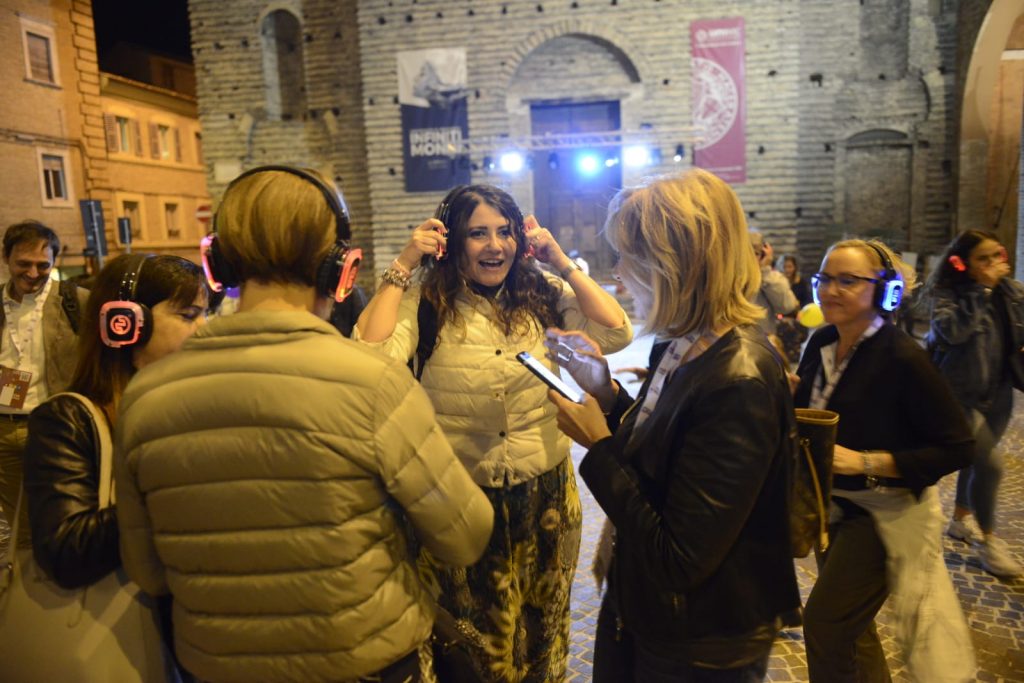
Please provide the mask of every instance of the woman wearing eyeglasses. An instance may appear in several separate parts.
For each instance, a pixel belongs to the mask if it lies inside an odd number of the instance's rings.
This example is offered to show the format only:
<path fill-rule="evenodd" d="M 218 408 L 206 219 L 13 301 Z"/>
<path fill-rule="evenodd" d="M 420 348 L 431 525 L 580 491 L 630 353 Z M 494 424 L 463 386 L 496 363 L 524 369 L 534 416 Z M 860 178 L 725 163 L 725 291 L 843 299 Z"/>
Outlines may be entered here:
<path fill-rule="evenodd" d="M 976 545 L 982 567 L 995 576 L 1010 578 L 1022 575 L 1022 567 L 1010 554 L 1006 542 L 994 535 L 996 498 L 1003 471 L 1002 455 L 995 448 L 1008 424 L 1012 408 L 1013 385 L 1024 386 L 1024 365 L 1019 350 L 1024 344 L 1024 285 L 1012 279 L 1005 249 L 992 233 L 970 230 L 956 237 L 949 245 L 929 284 L 932 309 L 928 345 L 933 360 L 952 387 L 972 426 L 975 439 L 974 464 L 958 473 L 955 513 L 947 528 L 950 536 Z M 972 512 L 982 533 L 977 533 L 969 523 Z"/>
<path fill-rule="evenodd" d="M 811 286 L 828 324 L 812 335 L 801 360 L 795 406 L 834 410 L 840 415 L 833 467 L 834 475 L 830 521 L 830 546 L 819 557 L 819 576 L 805 607 L 804 626 L 810 680 L 822 683 L 891 681 L 884 654 L 874 626 L 875 615 L 888 598 L 896 615 L 896 641 L 915 681 L 961 682 L 974 679 L 974 661 L 969 634 L 942 558 L 942 519 L 934 484 L 943 476 L 970 463 L 973 451 L 969 427 L 949 388 L 915 341 L 888 321 L 889 314 L 898 307 L 902 290 L 914 288 L 915 272 L 880 241 L 847 240 L 831 246 Z"/>

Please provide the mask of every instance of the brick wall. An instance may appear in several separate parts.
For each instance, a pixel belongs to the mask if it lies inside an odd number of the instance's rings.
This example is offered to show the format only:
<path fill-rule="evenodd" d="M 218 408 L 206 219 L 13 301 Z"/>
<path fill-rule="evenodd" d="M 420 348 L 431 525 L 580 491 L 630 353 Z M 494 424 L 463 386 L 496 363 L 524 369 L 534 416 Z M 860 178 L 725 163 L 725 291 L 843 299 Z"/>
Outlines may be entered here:
<path fill-rule="evenodd" d="M 504 2 L 420 0 L 308 0 L 294 7 L 305 32 L 307 118 L 303 121 L 279 122 L 265 118 L 258 19 L 271 9 L 290 5 L 252 1 L 190 0 L 201 115 L 210 163 L 211 189 L 216 196 L 233 170 L 268 161 L 291 161 L 331 167 L 341 179 L 364 247 L 372 247 L 381 267 L 405 244 L 409 229 L 430 214 L 440 194 L 404 192 L 395 52 L 444 46 L 467 47 L 471 137 L 529 134 L 529 101 L 620 99 L 623 128 L 649 127 L 660 141 L 663 162 L 650 173 L 678 168 L 671 158 L 681 129 L 690 124 L 690 21 L 742 15 L 746 24 L 747 149 L 748 181 L 736 188 L 753 223 L 764 229 L 779 251 L 799 250 L 809 271 L 827 243 L 862 218 L 876 188 L 904 188 L 886 200 L 891 211 L 875 211 L 873 223 L 897 213 L 891 225 L 877 225 L 877 235 L 901 227 L 900 246 L 930 252 L 947 239 L 951 217 L 953 83 L 956 70 L 956 3 L 935 0 L 791 1 L 633 0 L 508 0 Z M 531 175 L 511 179 L 485 169 L 476 157 L 474 179 L 507 186 L 528 212 L 532 207 Z M 640 176 L 626 173 L 626 184 Z"/>

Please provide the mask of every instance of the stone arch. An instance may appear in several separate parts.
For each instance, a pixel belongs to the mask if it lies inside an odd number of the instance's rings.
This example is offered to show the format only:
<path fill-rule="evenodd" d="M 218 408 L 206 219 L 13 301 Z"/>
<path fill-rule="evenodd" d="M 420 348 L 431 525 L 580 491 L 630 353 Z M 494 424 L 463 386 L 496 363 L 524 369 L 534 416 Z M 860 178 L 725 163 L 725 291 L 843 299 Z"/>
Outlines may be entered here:
<path fill-rule="evenodd" d="M 534 31 L 516 46 L 512 57 L 506 60 L 502 72 L 507 86 L 511 84 L 521 65 L 532 52 L 546 42 L 568 35 L 585 36 L 605 47 L 611 52 L 620 56 L 624 67 L 635 75 L 635 82 L 642 83 L 650 82 L 651 69 L 641 51 L 617 31 L 601 22 L 567 19 Z"/>
<path fill-rule="evenodd" d="M 993 230 L 1016 255 L 1017 277 L 1024 277 L 1024 214 L 1020 197 L 1024 169 L 1020 168 L 1021 130 L 1020 112 L 1023 104 L 1018 84 L 1016 96 L 995 97 L 1005 78 L 1004 51 L 1011 49 L 1017 51 L 1024 50 L 1024 7 L 1019 0 L 993 0 L 970 50 L 970 61 L 965 67 L 959 125 L 959 146 L 957 152 L 957 206 L 956 225 L 958 230 L 977 228 Z M 1016 108 L 1016 121 L 1003 120 Z"/>
<path fill-rule="evenodd" d="M 301 119 L 305 109 L 305 77 L 302 22 L 300 15 L 290 6 L 276 5 L 265 10 L 259 20 L 263 69 L 263 75 L 266 111 L 268 118 L 275 120 Z"/>

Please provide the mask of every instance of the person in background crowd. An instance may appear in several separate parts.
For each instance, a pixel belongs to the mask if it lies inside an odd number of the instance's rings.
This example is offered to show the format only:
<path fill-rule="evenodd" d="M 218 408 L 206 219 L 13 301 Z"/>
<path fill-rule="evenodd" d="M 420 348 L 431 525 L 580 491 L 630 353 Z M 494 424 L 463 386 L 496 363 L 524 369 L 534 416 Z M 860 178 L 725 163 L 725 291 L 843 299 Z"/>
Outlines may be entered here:
<path fill-rule="evenodd" d="M 122 555 L 127 572 L 148 594 L 172 594 L 176 651 L 186 669 L 203 681 L 433 681 L 429 642 L 435 608 L 408 556 L 404 520 L 439 561 L 459 566 L 475 562 L 487 542 L 494 512 L 453 453 L 434 418 L 430 402 L 403 365 L 341 336 L 324 318 L 353 254 L 342 237 L 346 219 L 336 188 L 314 171 L 274 166 L 251 169 L 231 183 L 217 212 L 214 236 L 206 240 L 209 273 L 223 285 L 241 285 L 238 313 L 213 319 L 172 358 L 148 366 L 137 374 L 123 396 L 116 437 L 118 510 Z"/>
<path fill-rule="evenodd" d="M 790 283 L 784 275 L 773 268 L 774 254 L 772 247 L 764 240 L 764 236 L 759 230 L 751 228 L 749 232 L 749 239 L 760 268 L 761 283 L 753 299 L 754 303 L 766 310 L 767 315 L 757 323 L 767 335 L 775 334 L 779 319 L 784 316 L 796 313 L 800 306 L 791 288 Z"/>
<path fill-rule="evenodd" d="M 55 258 L 61 251 L 59 238 L 52 229 L 36 221 L 25 221 L 8 227 L 3 236 L 3 254 L 11 279 L 3 285 L 1 314 L 0 363 L 5 373 L 0 384 L 16 389 L 10 392 L 0 392 L 0 516 L 7 516 L 6 520 L 0 519 L 0 549 L 13 523 L 13 515 L 22 481 L 22 457 L 27 437 L 27 420 L 29 413 L 49 396 L 66 389 L 75 368 L 75 350 L 79 311 L 84 306 L 88 292 L 50 279 Z M 18 539 L 10 541 L 27 548 L 30 533 L 26 509 L 23 505 Z"/>
<path fill-rule="evenodd" d="M 800 308 L 812 302 L 813 298 L 810 289 L 809 283 L 802 276 L 799 269 L 799 265 L 796 256 L 789 254 L 785 254 L 780 259 L 781 270 L 790 284 L 791 290 L 798 302 Z"/>
<path fill-rule="evenodd" d="M 1024 344 L 1024 285 L 1011 278 L 1006 251 L 994 234 L 970 229 L 956 237 L 948 246 L 930 280 L 931 320 L 928 342 L 933 361 L 949 382 L 972 427 L 975 440 L 975 455 L 972 465 L 958 474 L 954 514 L 946 529 L 950 536 L 976 545 L 982 566 L 994 576 L 1011 578 L 1022 575 L 1022 565 L 1013 558 L 1005 541 L 995 535 L 997 495 L 1003 472 L 1002 454 L 997 447 L 1011 416 L 1013 386 L 1024 387 L 1024 362 L 1020 350 Z M 969 521 L 972 511 L 981 533 L 976 532 Z"/>
<path fill-rule="evenodd" d="M 118 403 L 131 377 L 140 369 L 177 350 L 205 320 L 209 294 L 200 267 L 177 256 L 122 255 L 110 261 L 98 276 L 83 315 L 84 329 L 79 338 L 77 366 L 68 388 L 93 402 L 109 422 L 97 425 L 86 405 L 64 393 L 41 403 L 30 415 L 24 461 L 24 484 L 35 561 L 48 578 L 68 590 L 84 590 L 121 566 L 116 504 L 100 509 L 100 447 L 97 435 L 115 422 Z M 134 282 L 132 300 L 149 308 L 151 329 L 145 342 L 116 348 L 106 345 L 101 336 L 101 307 L 106 303 L 124 298 L 125 281 Z M 61 658 L 63 649 L 56 643 L 51 656 Z M 162 662 L 151 662 L 150 673 L 162 669 Z"/>
<path fill-rule="evenodd" d="M 477 667 L 486 680 L 503 682 L 563 680 L 566 671 L 570 626 L 569 597 L 581 536 L 581 507 L 569 456 L 570 440 L 558 432 L 554 408 L 544 400 L 545 388 L 515 357 L 524 350 L 543 360 L 543 329 L 551 325 L 584 330 L 607 352 L 618 351 L 632 340 L 632 328 L 623 308 L 564 253 L 548 231 L 521 213 L 512 197 L 494 186 L 474 185 L 452 189 L 433 218 L 420 225 L 396 260 L 384 273 L 378 290 L 358 322 L 356 336 L 404 363 L 413 358 L 442 426 L 457 455 L 487 495 L 495 511 L 495 528 L 483 559 L 465 570 L 432 569 L 424 556 L 425 574 L 437 576 L 440 602 L 471 636 Z M 421 283 L 410 287 L 412 272 L 420 267 Z M 535 259 L 561 275 L 544 275 Z M 434 352 L 424 365 L 423 346 Z"/>
<path fill-rule="evenodd" d="M 594 683 L 653 683 L 763 680 L 781 615 L 800 607 L 790 545 L 788 507 L 790 467 L 795 454 L 795 421 L 789 387 L 782 365 L 755 324 L 764 312 L 751 303 L 760 283 L 759 267 L 748 245 L 743 208 L 730 186 L 709 172 L 694 170 L 620 192 L 611 204 L 605 235 L 620 257 L 618 272 L 647 322 L 645 330 L 659 338 L 651 354 L 651 372 L 636 401 L 611 379 L 601 348 L 583 333 L 548 330 L 548 351 L 589 394 L 580 406 L 550 392 L 559 410 L 559 427 L 588 450 L 579 472 L 614 526 L 615 544 L 597 628 L 594 657 Z"/>
<path fill-rule="evenodd" d="M 941 518 L 935 484 L 942 477 L 971 463 L 973 448 L 969 427 L 949 388 L 918 343 L 886 319 L 899 305 L 901 291 L 914 288 L 916 273 L 880 241 L 847 240 L 832 245 L 812 281 L 827 324 L 816 331 L 807 344 L 797 372 L 800 382 L 795 394 L 795 406 L 831 410 L 840 414 L 833 466 L 834 471 L 828 550 L 819 558 L 819 575 L 804 609 L 804 629 L 810 680 L 814 683 L 891 681 L 884 653 L 873 623 L 876 613 L 891 595 L 897 640 L 914 681 L 955 682 L 974 680 L 974 656 L 967 627 L 943 560 Z"/>

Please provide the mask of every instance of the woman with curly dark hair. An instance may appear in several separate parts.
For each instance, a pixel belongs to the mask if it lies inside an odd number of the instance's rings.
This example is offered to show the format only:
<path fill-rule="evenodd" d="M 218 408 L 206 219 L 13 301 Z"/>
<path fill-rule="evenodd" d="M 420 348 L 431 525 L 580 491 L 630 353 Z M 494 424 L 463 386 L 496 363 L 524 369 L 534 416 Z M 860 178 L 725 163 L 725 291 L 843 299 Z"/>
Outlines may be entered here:
<path fill-rule="evenodd" d="M 482 560 L 463 571 L 434 567 L 424 575 L 437 577 L 440 604 L 450 610 L 475 644 L 475 664 L 487 681 L 558 680 L 564 679 L 569 635 L 569 593 L 577 559 L 581 529 L 581 509 L 569 455 L 570 440 L 558 431 L 555 407 L 545 400 L 546 387 L 516 361 L 516 354 L 525 350 L 557 373 L 557 365 L 544 359 L 544 328 L 552 326 L 585 331 L 607 354 L 625 347 L 633 337 L 629 320 L 615 299 L 579 269 L 532 216 L 524 217 L 510 195 L 493 186 L 475 185 L 454 188 L 441 203 L 434 217 L 417 227 L 402 252 L 383 273 L 378 290 L 359 319 L 355 336 L 402 360 L 417 359 L 416 370 L 437 411 L 437 418 L 458 457 L 490 498 L 495 510 L 494 532 Z M 561 277 L 545 274 L 535 261 L 546 264 Z M 419 283 L 412 286 L 413 271 L 418 269 Z"/>
<path fill-rule="evenodd" d="M 931 296 L 931 321 L 928 344 L 933 360 L 949 382 L 973 429 L 975 441 L 975 456 L 971 466 L 959 471 L 954 514 L 947 527 L 950 536 L 976 546 L 982 566 L 994 576 L 1012 578 L 1024 573 L 1020 563 L 1013 557 L 1005 541 L 995 535 L 997 494 L 1003 471 L 1002 454 L 995 448 L 1008 425 L 1012 409 L 1014 385 L 1024 386 L 1024 364 L 1019 350 L 1024 342 L 1024 285 L 1011 278 L 1006 251 L 993 233 L 970 229 L 956 237 L 948 246 L 927 287 Z M 972 512 L 980 529 L 980 533 L 969 523 Z"/>

